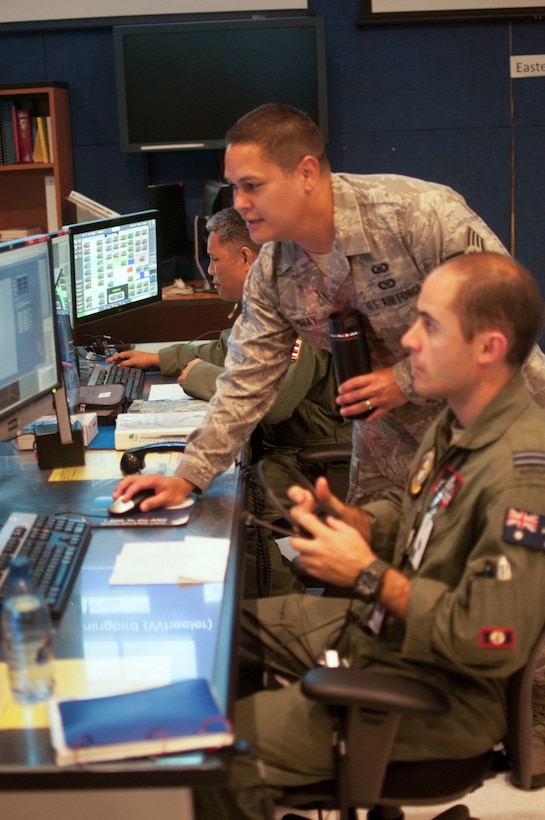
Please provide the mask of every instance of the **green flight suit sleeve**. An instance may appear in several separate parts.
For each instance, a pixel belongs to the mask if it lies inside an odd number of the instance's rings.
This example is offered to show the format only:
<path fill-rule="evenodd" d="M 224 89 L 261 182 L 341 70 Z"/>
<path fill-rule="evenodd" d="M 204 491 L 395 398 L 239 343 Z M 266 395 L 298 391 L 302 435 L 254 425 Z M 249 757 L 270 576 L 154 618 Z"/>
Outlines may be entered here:
<path fill-rule="evenodd" d="M 525 534 L 521 533 L 519 542 L 511 543 L 506 539 L 506 511 L 515 508 L 535 512 L 542 517 L 545 510 L 543 481 L 506 488 L 487 504 L 482 505 L 484 521 L 475 522 L 476 539 L 463 560 L 461 578 L 455 586 L 446 579 L 426 577 L 426 571 L 412 579 L 403 654 L 411 659 L 474 676 L 504 678 L 514 673 L 524 662 L 545 619 L 545 556 L 542 550 L 525 545 Z M 449 531 L 451 543 L 463 542 L 465 534 L 457 533 L 455 524 Z M 500 572 L 499 566 L 508 568 Z"/>
<path fill-rule="evenodd" d="M 178 376 L 182 371 L 188 362 L 194 359 L 195 355 L 192 351 L 189 343 L 174 345 L 160 349 L 158 354 L 161 374 L 165 376 Z"/>

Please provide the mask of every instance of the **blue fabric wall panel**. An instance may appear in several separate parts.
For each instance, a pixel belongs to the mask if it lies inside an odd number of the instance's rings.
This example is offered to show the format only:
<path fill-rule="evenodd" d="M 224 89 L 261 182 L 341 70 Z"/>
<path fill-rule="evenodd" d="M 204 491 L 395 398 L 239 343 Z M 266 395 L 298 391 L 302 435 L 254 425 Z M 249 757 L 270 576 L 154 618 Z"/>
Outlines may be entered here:
<path fill-rule="evenodd" d="M 41 34 L 30 33 L 8 36 L 0 34 L 0 84 L 16 83 L 20 84 L 30 82 L 43 82 L 46 77 L 46 63 Z"/>
<path fill-rule="evenodd" d="M 60 79 L 69 84 L 73 142 L 75 146 L 80 145 L 114 144 L 119 152 L 119 146 L 112 30 L 107 28 L 88 31 L 79 29 L 66 32 L 49 32 L 44 35 L 44 39 L 49 79 Z"/>
<path fill-rule="evenodd" d="M 133 154 L 121 154 L 118 144 L 90 145 L 73 145 L 75 176 L 74 186 L 76 190 L 123 214 L 145 208 L 145 187 L 141 156 Z"/>
<path fill-rule="evenodd" d="M 543 171 L 545 152 L 545 126 L 531 128 L 516 128 L 516 194 L 515 209 L 516 213 L 515 256 L 530 269 L 540 284 L 543 295 L 545 296 L 545 185 L 543 181 Z"/>
<path fill-rule="evenodd" d="M 456 25 L 451 27 L 441 26 L 405 26 L 399 31 L 397 27 L 361 29 L 350 50 L 342 56 L 341 82 L 334 92 L 343 95 L 342 89 L 346 89 L 339 122 L 342 130 L 458 128 L 465 127 L 507 125 L 509 115 L 508 39 L 506 27 L 490 26 L 485 39 L 479 27 Z M 483 101 L 483 89 L 487 97 Z"/>

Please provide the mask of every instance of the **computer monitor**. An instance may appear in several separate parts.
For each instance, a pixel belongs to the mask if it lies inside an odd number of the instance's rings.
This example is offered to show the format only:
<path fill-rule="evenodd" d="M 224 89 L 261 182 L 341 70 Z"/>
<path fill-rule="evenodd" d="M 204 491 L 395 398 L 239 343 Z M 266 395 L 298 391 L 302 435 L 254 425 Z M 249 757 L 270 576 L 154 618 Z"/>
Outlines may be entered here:
<path fill-rule="evenodd" d="M 159 252 L 158 243 L 158 210 L 149 210 L 131 214 L 69 226 L 72 250 L 71 264 L 72 298 L 72 321 L 75 329 L 94 321 L 148 305 L 161 300 L 161 291 L 158 269 Z"/>
<path fill-rule="evenodd" d="M 79 392 L 80 378 L 78 352 L 73 337 L 71 315 L 72 311 L 71 292 L 71 240 L 70 231 L 66 228 L 49 234 L 51 254 L 51 259 L 55 284 L 55 293 L 57 324 L 63 374 L 69 408 L 71 413 L 77 413 L 79 408 Z"/>
<path fill-rule="evenodd" d="M 52 256 L 53 273 L 55 284 L 57 307 L 62 310 L 66 310 L 71 314 L 72 307 L 71 290 L 71 245 L 70 232 L 68 228 L 65 228 L 49 234 Z"/>
<path fill-rule="evenodd" d="M 58 405 L 64 411 L 63 422 L 68 415 L 57 342 L 54 282 L 50 260 L 48 236 L 41 236 L 0 244 L 0 338 L 2 353 L 0 360 L 0 441 L 14 437 L 24 427 L 42 416 L 56 411 L 60 393 L 65 406 Z"/>

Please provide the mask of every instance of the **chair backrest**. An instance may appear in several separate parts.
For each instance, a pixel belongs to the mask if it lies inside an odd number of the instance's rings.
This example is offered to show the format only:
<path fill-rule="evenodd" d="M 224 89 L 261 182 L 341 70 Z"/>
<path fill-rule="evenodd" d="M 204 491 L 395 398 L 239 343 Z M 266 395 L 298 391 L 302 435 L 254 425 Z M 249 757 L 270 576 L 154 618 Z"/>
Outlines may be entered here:
<path fill-rule="evenodd" d="M 527 790 L 531 788 L 532 780 L 533 715 L 532 702 L 532 687 L 537 663 L 541 648 L 545 641 L 545 623 L 533 647 L 526 664 L 510 679 L 507 696 L 508 700 L 508 717 L 509 721 L 508 734 L 505 740 L 505 745 L 509 755 L 511 764 L 511 781 L 518 787 Z"/>

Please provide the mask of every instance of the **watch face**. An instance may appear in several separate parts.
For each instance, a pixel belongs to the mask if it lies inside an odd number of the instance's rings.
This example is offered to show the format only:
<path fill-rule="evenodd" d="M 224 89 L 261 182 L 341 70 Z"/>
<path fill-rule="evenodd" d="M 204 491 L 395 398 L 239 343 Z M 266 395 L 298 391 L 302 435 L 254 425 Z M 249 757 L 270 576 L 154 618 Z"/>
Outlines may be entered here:
<path fill-rule="evenodd" d="M 361 571 L 356 581 L 354 589 L 357 595 L 365 601 L 369 603 L 375 601 L 381 588 L 383 576 L 389 566 L 380 560 L 376 560 L 368 567 Z"/>

